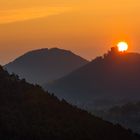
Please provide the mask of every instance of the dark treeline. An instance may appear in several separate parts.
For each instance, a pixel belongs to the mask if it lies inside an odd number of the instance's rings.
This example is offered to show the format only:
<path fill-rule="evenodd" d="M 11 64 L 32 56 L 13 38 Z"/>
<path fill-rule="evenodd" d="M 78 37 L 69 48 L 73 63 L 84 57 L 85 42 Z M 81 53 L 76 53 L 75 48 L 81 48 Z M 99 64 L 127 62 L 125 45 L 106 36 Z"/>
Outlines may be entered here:
<path fill-rule="evenodd" d="M 18 76 L 14 75 L 15 74 L 10 75 L 0 67 L 0 127 L 0 139 L 5 140 L 42 140 L 46 139 L 51 140 L 93 140 L 135 140 L 140 139 L 139 135 L 135 135 L 130 131 L 126 130 L 119 125 L 114 125 L 99 118 L 92 116 L 88 112 L 81 110 L 74 106 L 69 105 L 65 100 L 58 100 L 54 95 L 50 95 L 48 92 L 44 92 L 40 86 L 28 84 L 25 80 L 19 80 Z"/>

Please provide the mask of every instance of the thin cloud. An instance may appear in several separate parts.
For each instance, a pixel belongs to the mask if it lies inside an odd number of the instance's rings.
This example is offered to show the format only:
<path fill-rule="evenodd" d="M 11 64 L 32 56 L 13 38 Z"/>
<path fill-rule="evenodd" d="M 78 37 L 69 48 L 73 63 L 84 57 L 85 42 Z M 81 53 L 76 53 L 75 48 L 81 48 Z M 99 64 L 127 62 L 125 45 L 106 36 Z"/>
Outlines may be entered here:
<path fill-rule="evenodd" d="M 67 12 L 71 10 L 73 10 L 69 7 L 38 7 L 36 8 L 28 8 L 20 9 L 8 10 L 4 10 L 0 11 L 0 24 L 3 24 L 15 22 L 29 20 L 39 18 L 45 17 L 53 15 L 57 15 L 62 13 Z"/>

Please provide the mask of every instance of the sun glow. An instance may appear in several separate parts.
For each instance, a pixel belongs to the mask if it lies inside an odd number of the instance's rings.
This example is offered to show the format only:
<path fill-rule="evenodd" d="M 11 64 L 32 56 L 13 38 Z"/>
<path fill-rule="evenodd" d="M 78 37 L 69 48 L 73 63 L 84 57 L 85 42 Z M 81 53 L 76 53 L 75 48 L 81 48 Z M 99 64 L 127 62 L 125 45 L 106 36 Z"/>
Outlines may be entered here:
<path fill-rule="evenodd" d="M 119 42 L 118 45 L 117 43 L 118 51 L 123 52 L 127 51 L 128 50 L 128 46 L 127 42 Z"/>

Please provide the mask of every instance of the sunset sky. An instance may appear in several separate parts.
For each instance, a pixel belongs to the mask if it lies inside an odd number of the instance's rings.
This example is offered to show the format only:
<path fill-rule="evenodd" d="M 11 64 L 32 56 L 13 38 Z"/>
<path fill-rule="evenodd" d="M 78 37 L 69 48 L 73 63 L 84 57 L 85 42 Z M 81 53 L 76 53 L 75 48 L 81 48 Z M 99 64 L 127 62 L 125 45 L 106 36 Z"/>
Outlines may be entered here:
<path fill-rule="evenodd" d="M 42 48 L 47 48 L 56 47 L 71 50 L 76 53 L 88 59 L 92 59 L 99 55 L 100 55 L 107 51 L 111 47 L 115 45 L 119 41 L 124 41 L 128 42 L 130 51 L 135 51 L 140 52 L 140 0 L 75 0 L 0 0 L 0 63 L 4 64 L 10 61 L 24 53 L 30 50 Z"/>

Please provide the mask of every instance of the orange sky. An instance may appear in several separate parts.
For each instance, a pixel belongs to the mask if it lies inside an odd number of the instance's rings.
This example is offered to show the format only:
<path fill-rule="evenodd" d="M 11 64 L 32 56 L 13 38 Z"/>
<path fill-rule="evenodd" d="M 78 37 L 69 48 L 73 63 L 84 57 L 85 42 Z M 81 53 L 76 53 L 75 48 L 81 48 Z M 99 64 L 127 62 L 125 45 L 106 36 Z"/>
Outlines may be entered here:
<path fill-rule="evenodd" d="M 88 59 L 92 59 L 98 55 L 100 55 L 105 52 L 119 41 L 124 40 L 128 42 L 130 46 L 130 51 L 136 51 L 140 52 L 139 42 L 140 30 L 140 17 L 139 19 L 140 11 L 140 0 L 75 0 L 10 0 L 0 0 L 0 63 L 4 64 L 12 60 L 25 52 L 33 49 L 44 48 L 58 47 L 71 50 L 80 55 Z"/>

